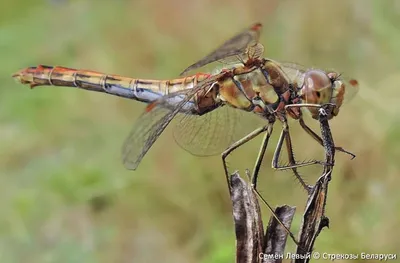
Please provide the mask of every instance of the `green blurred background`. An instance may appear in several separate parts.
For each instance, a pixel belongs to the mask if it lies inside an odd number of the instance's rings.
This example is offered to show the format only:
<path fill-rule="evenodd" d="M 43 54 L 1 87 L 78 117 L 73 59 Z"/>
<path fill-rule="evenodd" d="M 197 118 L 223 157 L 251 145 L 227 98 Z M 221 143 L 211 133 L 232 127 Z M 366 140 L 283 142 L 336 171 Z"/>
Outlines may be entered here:
<path fill-rule="evenodd" d="M 399 252 L 400 202 L 400 149 L 399 97 L 400 93 L 400 1 L 290 1 L 182 0 L 160 1 L 151 0 L 87 1 L 34 1 L 10 0 L 1 2 L 0 15 L 0 176 L 0 262 L 217 262 L 234 262 L 234 234 L 230 203 L 220 157 L 200 158 L 192 156 L 177 146 L 168 128 L 135 172 L 125 170 L 120 160 L 121 146 L 132 125 L 145 106 L 141 103 L 96 93 L 66 88 L 39 88 L 32 90 L 13 81 L 11 74 L 24 67 L 43 64 L 82 68 L 142 78 L 174 78 L 188 65 L 206 54 L 225 40 L 255 22 L 263 22 L 262 42 L 266 47 L 266 56 L 277 60 L 297 62 L 311 67 L 334 68 L 360 81 L 360 91 L 331 123 L 336 144 L 356 153 L 357 158 L 351 161 L 346 155 L 337 152 L 336 165 L 330 187 L 326 214 L 331 218 L 330 228 L 323 231 L 315 245 L 315 251 L 333 253 L 390 253 Z M 274 206 L 286 203 L 297 206 L 297 214 L 292 229 L 297 233 L 307 195 L 289 172 L 273 172 L 270 162 L 280 128 L 277 124 L 274 136 L 264 162 L 259 186 L 264 196 Z M 324 155 L 321 148 L 292 121 L 292 135 L 298 159 L 320 158 Z M 242 148 L 229 159 L 231 170 L 252 168 L 261 138 Z M 314 167 L 302 170 L 302 174 L 312 184 L 322 169 Z M 309 118 L 308 122 L 317 130 L 319 125 Z M 294 246 L 291 242 L 286 250 L 293 251 Z M 265 210 L 265 220 L 271 215 Z"/>

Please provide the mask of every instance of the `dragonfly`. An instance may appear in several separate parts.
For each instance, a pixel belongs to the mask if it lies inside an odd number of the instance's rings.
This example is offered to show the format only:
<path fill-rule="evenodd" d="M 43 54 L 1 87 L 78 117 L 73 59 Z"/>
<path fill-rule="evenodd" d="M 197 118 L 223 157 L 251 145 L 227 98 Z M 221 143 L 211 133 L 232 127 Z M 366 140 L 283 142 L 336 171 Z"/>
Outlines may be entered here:
<path fill-rule="evenodd" d="M 100 92 L 143 102 L 148 104 L 141 116 L 137 120 L 123 145 L 122 154 L 123 165 L 128 169 L 136 170 L 139 164 L 158 138 L 172 121 L 176 120 L 173 134 L 178 145 L 192 154 L 198 156 L 207 156 L 221 154 L 225 174 L 229 185 L 229 173 L 226 159 L 233 151 L 261 134 L 265 133 L 252 173 L 252 185 L 256 189 L 258 175 L 274 124 L 278 119 L 282 124 L 282 130 L 273 156 L 272 167 L 278 170 L 291 170 L 304 188 L 310 192 L 312 188 L 302 178 L 296 168 L 315 164 L 326 165 L 323 161 L 314 160 L 300 163 L 295 160 L 288 122 L 289 118 L 297 120 L 305 131 L 322 146 L 322 138 L 306 124 L 303 117 L 304 112 L 308 112 L 314 119 L 318 119 L 318 113 L 321 106 L 329 104 L 328 119 L 337 116 L 345 98 L 349 98 L 358 91 L 358 82 L 353 79 L 346 79 L 337 72 L 303 67 L 293 63 L 281 63 L 268 58 L 263 58 L 264 47 L 259 41 L 262 28 L 261 23 L 256 23 L 229 39 L 211 53 L 185 69 L 178 78 L 167 80 L 155 80 L 134 78 L 88 70 L 75 69 L 57 66 L 48 66 L 40 65 L 23 69 L 12 75 L 16 80 L 33 88 L 39 86 L 64 86 Z M 263 125 L 243 136 L 242 122 L 247 113 L 254 113 L 263 120 Z M 196 73 L 188 76 L 188 72 L 218 61 L 228 65 L 215 73 Z M 283 146 L 285 144 L 289 162 L 283 166 L 279 162 Z M 336 146 L 335 149 L 355 157 L 351 152 Z"/>

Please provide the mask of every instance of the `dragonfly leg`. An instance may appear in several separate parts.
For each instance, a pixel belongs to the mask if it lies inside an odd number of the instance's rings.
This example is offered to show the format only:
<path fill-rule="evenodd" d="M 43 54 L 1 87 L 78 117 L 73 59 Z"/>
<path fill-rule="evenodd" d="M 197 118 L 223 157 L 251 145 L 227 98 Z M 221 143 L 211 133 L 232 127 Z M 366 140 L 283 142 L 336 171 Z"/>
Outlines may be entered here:
<path fill-rule="evenodd" d="M 300 117 L 299 121 L 302 128 L 313 138 L 321 145 L 323 145 L 323 143 L 322 138 L 313 131 L 312 130 L 311 128 L 306 125 L 302 117 Z M 286 112 L 289 108 L 291 108 L 313 107 L 320 108 L 325 105 L 313 104 L 292 104 L 290 105 L 286 105 L 285 108 Z M 357 156 L 341 147 L 335 147 L 335 150 L 345 153 L 351 156 L 352 158 L 350 159 L 353 159 Z M 327 105 L 335 106 L 335 104 L 328 103 Z"/>
<path fill-rule="evenodd" d="M 266 127 L 266 131 L 267 131 L 263 139 L 262 145 L 261 146 L 259 152 L 253 171 L 252 175 L 250 177 L 250 173 L 248 169 L 246 169 L 246 173 L 251 180 L 252 182 L 252 186 L 253 190 L 256 194 L 261 200 L 263 204 L 267 207 L 278 222 L 285 230 L 287 233 L 289 235 L 296 245 L 300 245 L 299 244 L 292 232 L 287 228 L 276 214 L 272 207 L 271 206 L 265 199 L 261 194 L 256 187 L 257 185 L 257 181 L 259 172 L 261 165 L 269 140 L 270 137 L 273 131 L 273 126 L 275 122 L 275 119 L 271 119 L 267 126 Z"/>
<path fill-rule="evenodd" d="M 289 129 L 289 127 L 286 120 L 283 123 L 283 127 L 273 158 L 272 163 L 272 167 L 277 170 L 284 170 L 291 169 L 298 180 L 305 190 L 310 193 L 313 188 L 305 183 L 305 182 L 298 172 L 297 168 L 316 164 L 320 164 L 324 165 L 324 163 L 316 160 L 307 162 L 300 163 L 296 163 L 294 156 Z M 279 160 L 284 140 L 287 148 L 288 157 L 289 165 L 279 165 Z"/>
<path fill-rule="evenodd" d="M 270 121 L 267 126 L 267 131 L 263 139 L 263 141 L 258 154 L 254 167 L 251 178 L 252 183 L 252 187 L 257 191 L 256 189 L 257 185 L 257 181 L 259 172 L 263 158 L 265 154 L 266 149 L 271 135 L 273 130 L 273 127 L 275 120 L 271 121 Z"/>
<path fill-rule="evenodd" d="M 321 137 L 314 132 L 311 128 L 307 126 L 302 117 L 301 119 L 300 117 L 299 122 L 301 126 L 307 133 L 308 134 L 322 146 L 323 146 L 323 142 Z M 350 159 L 354 159 L 356 156 L 356 155 L 346 150 L 341 147 L 335 146 L 335 150 L 345 153 L 351 156 L 352 158 Z"/>
<path fill-rule="evenodd" d="M 260 193 L 257 189 L 253 188 L 253 190 L 256 194 L 261 200 L 264 205 L 267 206 L 267 207 L 270 211 L 279 224 L 284 228 L 287 233 L 291 238 L 297 246 L 299 246 L 299 242 L 298 242 L 293 234 L 290 230 L 280 219 L 276 214 L 272 207 L 271 206 Z"/>
<path fill-rule="evenodd" d="M 229 191 L 230 192 L 229 173 L 228 168 L 226 163 L 226 159 L 233 151 L 247 142 L 251 140 L 267 130 L 269 125 L 258 128 L 258 129 L 255 130 L 239 140 L 235 142 L 226 149 L 222 154 L 222 160 L 227 181 L 228 185 Z"/>

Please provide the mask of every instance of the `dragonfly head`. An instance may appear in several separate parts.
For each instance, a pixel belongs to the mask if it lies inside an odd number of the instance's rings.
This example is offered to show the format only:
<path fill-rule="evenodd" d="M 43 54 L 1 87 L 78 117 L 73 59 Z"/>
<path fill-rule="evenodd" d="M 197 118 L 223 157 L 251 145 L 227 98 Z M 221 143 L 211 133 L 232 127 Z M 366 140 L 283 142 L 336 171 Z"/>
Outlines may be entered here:
<path fill-rule="evenodd" d="M 345 88 L 345 82 L 341 79 L 339 74 L 335 72 L 327 72 L 320 70 L 312 69 L 305 72 L 303 85 L 300 92 L 302 103 L 322 105 L 329 103 L 335 105 L 334 107 L 329 107 L 332 109 L 326 113 L 328 113 L 328 119 L 331 119 L 339 113 L 339 110 L 342 105 L 344 96 Z M 314 119 L 318 119 L 319 113 L 318 108 L 314 107 L 307 107 L 307 109 L 311 114 Z"/>

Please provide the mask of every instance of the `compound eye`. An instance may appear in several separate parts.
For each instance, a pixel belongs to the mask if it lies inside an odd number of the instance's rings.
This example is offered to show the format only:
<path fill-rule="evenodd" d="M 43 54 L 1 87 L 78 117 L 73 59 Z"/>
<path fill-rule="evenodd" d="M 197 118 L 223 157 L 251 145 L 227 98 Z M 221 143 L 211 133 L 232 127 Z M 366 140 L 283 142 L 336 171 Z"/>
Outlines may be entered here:
<path fill-rule="evenodd" d="M 303 103 L 312 104 L 322 105 L 331 102 L 333 89 L 332 85 L 332 81 L 328 75 L 324 71 L 318 70 L 310 70 L 305 73 L 303 85 L 301 91 L 301 96 Z M 315 107 L 306 107 L 311 114 L 314 119 L 318 119 L 318 109 Z"/>
<path fill-rule="evenodd" d="M 302 91 L 302 96 L 305 103 L 320 104 L 329 103 L 331 98 L 332 92 L 332 82 L 328 75 L 324 72 L 320 70 L 311 70 L 305 73 L 304 81 Z"/>

